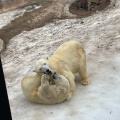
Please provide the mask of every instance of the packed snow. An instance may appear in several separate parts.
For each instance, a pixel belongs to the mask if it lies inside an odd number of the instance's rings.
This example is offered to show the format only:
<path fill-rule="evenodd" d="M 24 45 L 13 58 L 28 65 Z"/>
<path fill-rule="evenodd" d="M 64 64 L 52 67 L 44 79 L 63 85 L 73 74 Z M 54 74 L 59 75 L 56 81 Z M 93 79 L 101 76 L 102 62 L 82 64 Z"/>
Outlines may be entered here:
<path fill-rule="evenodd" d="M 3 52 L 1 56 L 5 78 L 8 94 L 12 116 L 13 120 L 120 120 L 120 72 L 120 0 L 111 0 L 111 5 L 106 9 L 102 11 L 96 13 L 91 16 L 85 18 L 79 19 L 56 20 L 52 23 L 48 24 L 43 27 L 39 28 L 29 31 L 24 31 L 18 35 L 12 38 L 7 46 L 7 49 Z M 24 76 L 29 75 L 34 75 L 33 71 L 36 60 L 49 56 L 64 42 L 73 39 L 81 42 L 86 50 L 87 60 L 87 68 L 90 79 L 90 83 L 87 87 L 80 84 L 78 75 L 76 75 L 76 89 L 72 98 L 68 101 L 59 104 L 53 105 L 47 105 L 35 104 L 27 100 L 23 94 L 21 88 L 21 81 Z M 10 12 L 1 14 L 0 21 L 1 24 L 2 18 L 8 19 L 6 15 Z M 8 24 L 4 20 L 2 24 L 3 25 Z M 11 11 L 12 16 L 15 13 Z"/>

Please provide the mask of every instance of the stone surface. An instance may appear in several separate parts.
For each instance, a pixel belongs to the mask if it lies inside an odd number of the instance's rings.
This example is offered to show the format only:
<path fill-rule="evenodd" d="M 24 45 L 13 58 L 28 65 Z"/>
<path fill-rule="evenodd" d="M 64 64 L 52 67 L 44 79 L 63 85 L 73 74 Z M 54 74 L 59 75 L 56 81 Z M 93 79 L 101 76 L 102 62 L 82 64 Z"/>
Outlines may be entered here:
<path fill-rule="evenodd" d="M 1 54 L 4 49 L 4 43 L 2 39 L 0 39 L 0 52 Z"/>

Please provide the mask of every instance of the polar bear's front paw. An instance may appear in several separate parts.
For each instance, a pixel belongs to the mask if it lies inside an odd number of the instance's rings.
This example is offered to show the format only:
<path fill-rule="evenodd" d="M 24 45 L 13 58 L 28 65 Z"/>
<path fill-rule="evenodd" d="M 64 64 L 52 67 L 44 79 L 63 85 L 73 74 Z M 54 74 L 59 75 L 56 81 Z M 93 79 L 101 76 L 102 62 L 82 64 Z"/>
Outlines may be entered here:
<path fill-rule="evenodd" d="M 84 85 L 88 85 L 90 81 L 89 80 L 88 78 L 86 79 L 81 80 L 81 84 Z"/>
<path fill-rule="evenodd" d="M 49 80 L 49 76 L 45 74 L 43 74 L 41 80 L 42 81 L 47 80 L 48 81 Z"/>
<path fill-rule="evenodd" d="M 70 100 L 72 96 L 72 93 L 69 93 L 67 97 L 67 100 Z"/>

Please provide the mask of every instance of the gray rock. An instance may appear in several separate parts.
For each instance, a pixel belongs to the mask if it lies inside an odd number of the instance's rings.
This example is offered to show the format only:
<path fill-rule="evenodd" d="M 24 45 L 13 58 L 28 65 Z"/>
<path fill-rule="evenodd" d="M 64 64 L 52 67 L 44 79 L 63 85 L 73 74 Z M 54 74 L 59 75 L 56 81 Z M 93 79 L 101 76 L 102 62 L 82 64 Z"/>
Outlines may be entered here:
<path fill-rule="evenodd" d="M 4 43 L 2 39 L 0 39 L 0 54 L 3 52 L 4 48 Z"/>

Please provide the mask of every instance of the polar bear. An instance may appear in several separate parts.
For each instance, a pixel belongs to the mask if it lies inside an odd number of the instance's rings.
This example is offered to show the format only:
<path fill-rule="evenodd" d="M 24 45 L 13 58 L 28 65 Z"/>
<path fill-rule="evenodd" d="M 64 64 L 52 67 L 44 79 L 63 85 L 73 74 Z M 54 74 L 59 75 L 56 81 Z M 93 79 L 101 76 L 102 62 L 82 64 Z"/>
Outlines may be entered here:
<path fill-rule="evenodd" d="M 66 100 L 68 97 L 70 89 L 70 85 L 69 82 L 63 75 L 59 75 L 59 74 L 55 72 L 52 76 L 54 78 L 50 78 L 52 77 L 46 74 L 38 73 L 37 72 L 35 76 L 27 76 L 22 79 L 21 85 L 23 93 L 26 97 L 29 100 L 35 103 L 48 104 L 55 104 L 60 103 Z M 49 79 L 53 79 L 54 83 L 54 84 L 51 85 L 49 81 Z"/>
<path fill-rule="evenodd" d="M 35 71 L 36 73 L 40 73 L 42 69 L 45 74 L 51 74 L 55 72 L 59 73 L 59 74 L 64 76 L 69 81 L 70 87 L 70 91 L 67 99 L 70 99 L 72 96 L 75 89 L 75 78 L 74 74 L 78 72 L 81 78 L 81 84 L 86 85 L 90 84 L 89 83 L 89 80 L 88 75 L 86 69 L 86 56 L 85 51 L 83 47 L 80 42 L 74 40 L 70 40 L 70 41 L 65 42 L 60 46 L 58 48 L 53 54 L 52 56 L 48 57 L 48 59 L 41 59 L 36 62 L 35 67 Z M 47 65 L 48 66 L 48 70 L 47 67 L 43 67 L 43 70 L 42 67 L 43 65 Z"/>

